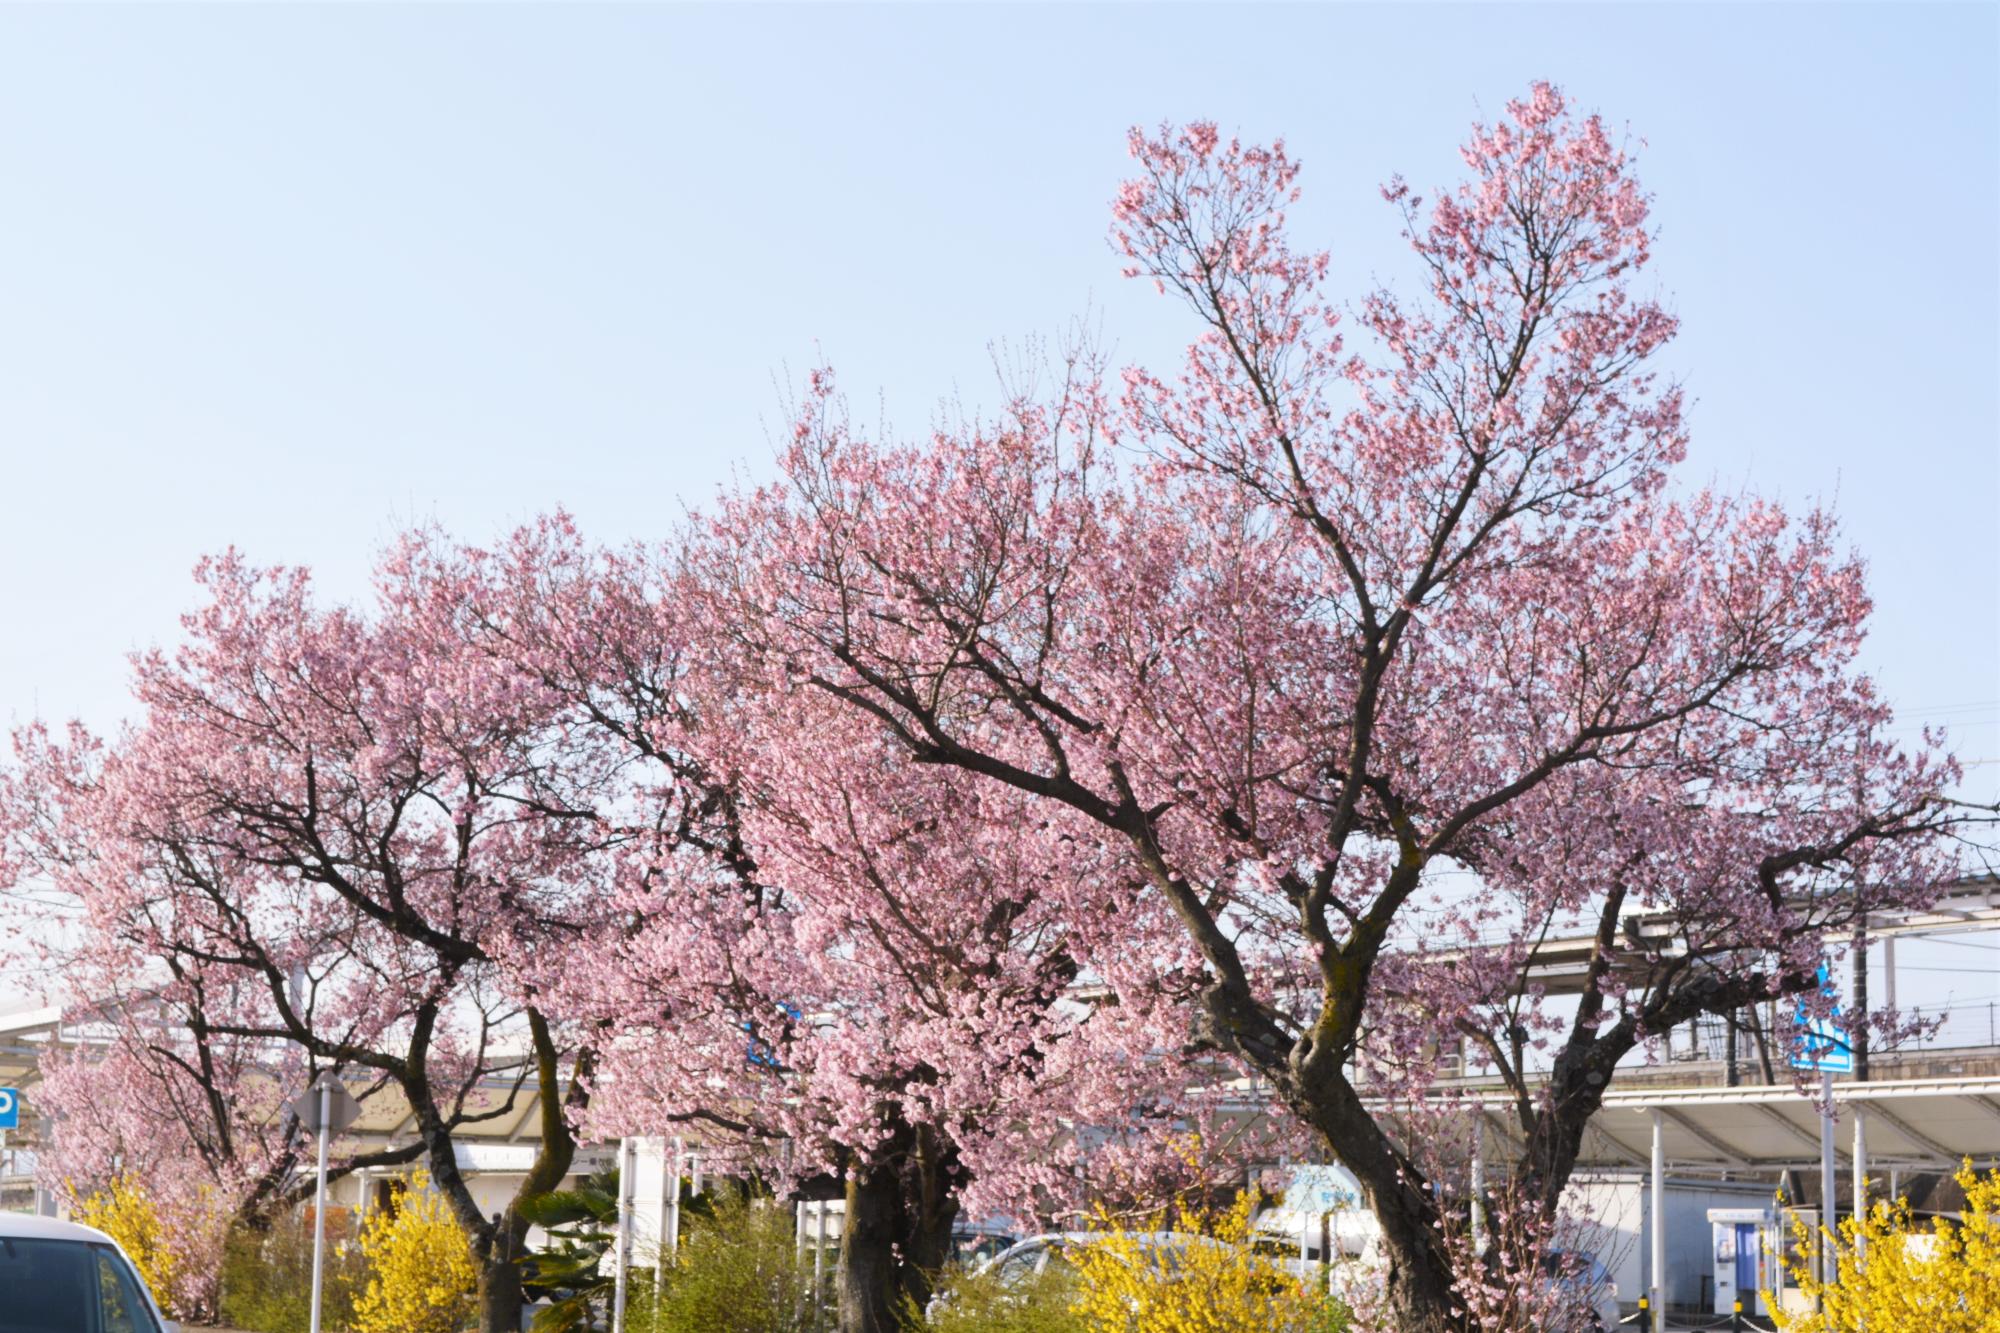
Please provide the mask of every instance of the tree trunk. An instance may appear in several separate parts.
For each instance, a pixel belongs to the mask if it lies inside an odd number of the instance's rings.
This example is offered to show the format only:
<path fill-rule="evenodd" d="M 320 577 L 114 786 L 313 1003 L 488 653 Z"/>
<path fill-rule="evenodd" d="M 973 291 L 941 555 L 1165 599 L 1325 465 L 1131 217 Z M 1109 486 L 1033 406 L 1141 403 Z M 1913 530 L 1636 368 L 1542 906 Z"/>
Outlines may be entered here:
<path fill-rule="evenodd" d="M 1362 1177 L 1362 1192 L 1381 1228 L 1381 1245 L 1385 1262 L 1384 1293 L 1397 1333 L 1448 1333 L 1457 1326 L 1452 1315 L 1455 1306 L 1450 1265 L 1438 1242 L 1437 1213 L 1431 1200 L 1401 1181 L 1391 1181 L 1385 1188 Z"/>
<path fill-rule="evenodd" d="M 499 1242 L 481 1265 L 478 1296 L 479 1310 L 479 1327 L 482 1333 L 520 1333 L 525 1303 L 517 1244 L 509 1244 L 511 1228 L 503 1228 Z"/>
<path fill-rule="evenodd" d="M 577 1146 L 566 1111 L 583 1104 L 583 1081 L 592 1069 L 592 1053 L 587 1047 L 575 1053 L 576 1075 L 565 1099 L 560 1080 L 560 1055 L 546 1020 L 538 1010 L 530 1006 L 525 1012 L 536 1057 L 539 1125 L 539 1151 L 504 1214 L 496 1216 L 489 1247 L 483 1252 L 474 1246 L 482 1266 L 479 1295 L 481 1333 L 519 1333 L 525 1304 L 521 1266 L 529 1223 L 518 1211 L 521 1200 L 557 1189 L 569 1172 Z"/>
<path fill-rule="evenodd" d="M 899 1125 L 888 1149 L 868 1170 L 851 1174 L 847 1182 L 837 1283 L 839 1333 L 902 1333 L 912 1312 L 920 1314 L 932 1294 L 935 1275 L 949 1257 L 951 1230 L 957 1211 L 956 1190 L 958 1170 L 955 1150 L 943 1144 L 934 1130 Z"/>
<path fill-rule="evenodd" d="M 586 1048 L 575 1054 L 577 1073 L 565 1100 L 560 1081 L 560 1056 L 545 1018 L 530 1006 L 524 1010 L 535 1055 L 540 1136 L 537 1154 L 505 1212 L 483 1217 L 457 1164 L 453 1134 L 431 1095 L 428 1071 L 419 1058 L 411 1061 L 401 1080 L 423 1138 L 434 1184 L 445 1197 L 466 1234 L 479 1272 L 478 1301 L 480 1333 L 519 1333 L 525 1302 L 520 1265 L 529 1223 L 516 1211 L 521 1198 L 555 1189 L 569 1172 L 576 1146 L 565 1111 L 582 1100 L 582 1079 L 588 1075 L 591 1054 Z"/>
<path fill-rule="evenodd" d="M 1349 1083 L 1336 1076 L 1329 1085 L 1302 1095 L 1294 1110 L 1317 1129 L 1330 1154 L 1357 1177 L 1365 1202 L 1379 1223 L 1385 1268 L 1383 1294 L 1395 1328 L 1401 1333 L 1446 1333 L 1455 1328 L 1452 1269 L 1442 1245 L 1436 1201 L 1415 1165 L 1397 1151 Z"/>

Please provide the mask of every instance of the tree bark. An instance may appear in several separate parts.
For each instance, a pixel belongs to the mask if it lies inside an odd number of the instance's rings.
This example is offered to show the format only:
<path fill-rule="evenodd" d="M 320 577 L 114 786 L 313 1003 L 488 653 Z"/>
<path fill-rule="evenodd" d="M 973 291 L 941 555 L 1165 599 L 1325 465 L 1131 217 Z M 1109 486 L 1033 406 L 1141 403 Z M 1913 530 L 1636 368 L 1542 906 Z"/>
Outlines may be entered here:
<path fill-rule="evenodd" d="M 1332 1085 L 1302 1096 L 1293 1109 L 1315 1127 L 1329 1152 L 1357 1178 L 1365 1202 L 1380 1225 L 1385 1299 L 1397 1333 L 1446 1333 L 1454 1327 L 1452 1267 L 1441 1245 L 1437 1204 L 1418 1168 L 1387 1137 L 1350 1084 L 1336 1076 Z"/>
<path fill-rule="evenodd" d="M 494 1251 L 482 1262 L 479 1285 L 479 1327 L 482 1333 L 520 1333 L 525 1303 L 521 1273 L 512 1241 L 512 1228 L 504 1224 L 511 1214 L 503 1216 L 503 1223 Z"/>
<path fill-rule="evenodd" d="M 566 1099 L 560 1085 L 560 1055 L 545 1017 L 531 1006 L 526 1012 L 537 1065 L 539 1148 L 535 1159 L 504 1213 L 496 1217 L 489 1246 L 481 1256 L 480 1301 L 480 1333 L 519 1333 L 525 1304 L 521 1263 L 529 1224 L 519 1211 L 521 1200 L 556 1189 L 569 1173 L 577 1144 L 569 1126 L 568 1111 L 582 1101 L 582 1079 L 587 1077 L 592 1063 L 588 1049 L 577 1052 L 577 1076 Z"/>
<path fill-rule="evenodd" d="M 935 1276 L 949 1257 L 951 1232 L 957 1212 L 958 1165 L 955 1151 L 931 1129 L 899 1125 L 887 1150 L 867 1170 L 851 1173 L 847 1182 L 837 1283 L 839 1333 L 903 1333 L 911 1311 L 920 1313 L 932 1295 Z"/>

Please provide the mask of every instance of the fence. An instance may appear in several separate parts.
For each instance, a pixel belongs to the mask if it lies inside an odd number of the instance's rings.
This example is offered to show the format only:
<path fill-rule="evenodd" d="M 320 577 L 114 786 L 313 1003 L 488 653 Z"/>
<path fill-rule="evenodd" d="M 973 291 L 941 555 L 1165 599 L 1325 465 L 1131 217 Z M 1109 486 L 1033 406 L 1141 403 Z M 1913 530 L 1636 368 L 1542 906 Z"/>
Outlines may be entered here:
<path fill-rule="evenodd" d="M 2000 1047 L 2000 998 L 1901 1008 L 1900 1015 L 1908 1031 L 1890 1041 L 1871 1031 L 1870 1052 L 1875 1054 Z M 1738 1018 L 1734 1026 L 1735 1055 L 1746 1082 L 1762 1079 L 1758 1032 L 1762 1031 L 1777 1078 L 1784 1079 L 1789 1068 L 1789 1052 L 1785 1044 L 1794 1028 L 1791 1007 L 1768 1004 Z M 1658 1063 L 1725 1063 L 1729 1059 L 1732 1024 L 1720 1015 L 1704 1015 L 1692 1023 L 1682 1025 L 1652 1042 L 1649 1058 Z M 1463 1050 L 1439 1052 L 1441 1067 L 1446 1077 L 1490 1075 L 1494 1067 L 1469 1042 Z M 1544 1071 L 1551 1061 L 1548 1052 L 1523 1051 L 1529 1070 Z"/>

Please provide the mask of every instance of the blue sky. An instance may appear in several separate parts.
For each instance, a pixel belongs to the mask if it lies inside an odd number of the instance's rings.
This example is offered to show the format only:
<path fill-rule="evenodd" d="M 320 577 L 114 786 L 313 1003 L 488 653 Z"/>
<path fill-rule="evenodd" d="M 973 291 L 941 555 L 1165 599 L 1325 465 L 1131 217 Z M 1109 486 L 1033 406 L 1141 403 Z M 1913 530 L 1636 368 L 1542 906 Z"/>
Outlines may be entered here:
<path fill-rule="evenodd" d="M 259 561 L 309 563 L 335 595 L 358 590 L 375 545 L 412 519 L 480 538 L 560 503 L 606 540 L 653 536 L 732 474 L 765 474 L 779 388 L 823 356 L 898 425 L 921 428 L 942 395 L 992 400 L 988 343 L 1055 332 L 1089 307 L 1120 355 L 1166 365 L 1191 330 L 1179 310 L 1119 274 L 1104 237 L 1128 124 L 1207 116 L 1250 137 L 1285 136 L 1306 167 L 1300 235 L 1333 250 L 1335 285 L 1348 293 L 1407 272 L 1378 183 L 1398 170 L 1423 187 L 1453 178 L 1466 125 L 1545 76 L 1645 141 L 1640 174 L 1659 197 L 1655 280 L 1685 321 L 1670 361 L 1694 395 L 1692 476 L 1800 500 L 1830 495 L 1871 563 L 1878 610 L 1870 661 L 1911 721 L 1948 722 L 1984 793 L 2000 773 L 2000 396 L 2000 34 L 1994 6 L 983 7 L 8 7 L 0 10 L 0 305 L 0 718 L 120 715 L 126 650 L 172 637 L 196 556 L 234 542 Z"/>

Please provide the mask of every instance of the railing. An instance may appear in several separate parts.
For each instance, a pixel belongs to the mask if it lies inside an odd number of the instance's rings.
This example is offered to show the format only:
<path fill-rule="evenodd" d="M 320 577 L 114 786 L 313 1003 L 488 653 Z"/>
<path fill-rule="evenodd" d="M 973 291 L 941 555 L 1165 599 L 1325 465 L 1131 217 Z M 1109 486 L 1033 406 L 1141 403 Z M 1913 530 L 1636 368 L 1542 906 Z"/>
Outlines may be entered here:
<path fill-rule="evenodd" d="M 1900 1015 L 1918 1027 L 1918 1031 L 1889 1042 L 1870 1032 L 1870 1052 L 1875 1055 L 1935 1050 L 2000 1047 L 2000 998 L 1901 1008 Z M 1655 1051 L 1658 1058 L 1668 1062 L 1725 1062 L 1729 1055 L 1730 1025 L 1721 1016 L 1708 1015 L 1678 1029 Z M 1775 1064 L 1787 1065 L 1789 1053 L 1782 1048 L 1793 1027 L 1789 1011 L 1765 1005 L 1758 1015 Z M 1748 1025 L 1739 1021 L 1735 1031 L 1737 1059 L 1748 1069 L 1758 1064 L 1757 1038 Z"/>
<path fill-rule="evenodd" d="M 2000 998 L 1902 1008 L 1901 1017 L 1918 1025 L 1916 1032 L 1887 1043 L 1872 1033 L 1870 1050 L 1873 1055 L 2000 1047 Z M 1789 1068 L 1789 1052 L 1785 1047 L 1794 1022 L 1790 1006 L 1766 1005 L 1757 1007 L 1754 1024 L 1748 1017 L 1740 1017 L 1734 1026 L 1735 1055 L 1746 1082 L 1762 1079 L 1758 1032 L 1762 1031 L 1773 1064 L 1781 1080 Z M 1705 1015 L 1653 1041 L 1645 1057 L 1655 1064 L 1726 1063 L 1730 1053 L 1731 1024 L 1720 1015 Z M 1494 1072 L 1491 1064 L 1478 1049 L 1469 1047 L 1463 1051 L 1446 1050 L 1438 1053 L 1439 1070 L 1446 1077 L 1480 1077 Z M 1530 1070 L 1546 1068 L 1548 1055 L 1527 1050 L 1525 1056 Z"/>

